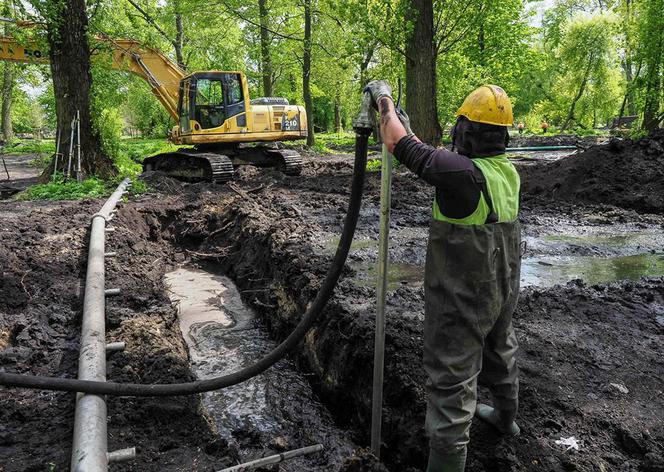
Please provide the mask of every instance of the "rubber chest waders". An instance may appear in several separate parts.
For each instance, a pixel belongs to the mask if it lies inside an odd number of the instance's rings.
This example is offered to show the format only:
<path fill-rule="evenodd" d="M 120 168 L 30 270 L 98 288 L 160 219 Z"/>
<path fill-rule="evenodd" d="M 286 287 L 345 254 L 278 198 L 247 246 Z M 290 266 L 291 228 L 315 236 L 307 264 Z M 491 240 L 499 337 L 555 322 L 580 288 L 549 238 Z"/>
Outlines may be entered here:
<path fill-rule="evenodd" d="M 480 203 L 484 202 L 488 208 L 484 224 L 456 224 L 432 218 L 426 260 L 425 279 L 424 367 L 428 374 L 427 389 L 429 396 L 425 426 L 432 449 L 444 453 L 458 450 L 468 443 L 470 425 L 476 408 L 478 380 L 490 387 L 496 408 L 516 411 L 518 400 L 518 383 L 515 356 L 517 343 L 512 324 L 512 315 L 518 299 L 520 274 L 520 227 L 518 221 L 500 221 L 489 192 L 493 188 L 498 188 L 494 181 L 479 182 L 482 192 Z M 517 188 L 512 190 L 509 199 L 516 189 L 518 199 L 518 176 L 515 170 Z M 499 202 L 496 208 L 504 208 L 504 202 Z"/>

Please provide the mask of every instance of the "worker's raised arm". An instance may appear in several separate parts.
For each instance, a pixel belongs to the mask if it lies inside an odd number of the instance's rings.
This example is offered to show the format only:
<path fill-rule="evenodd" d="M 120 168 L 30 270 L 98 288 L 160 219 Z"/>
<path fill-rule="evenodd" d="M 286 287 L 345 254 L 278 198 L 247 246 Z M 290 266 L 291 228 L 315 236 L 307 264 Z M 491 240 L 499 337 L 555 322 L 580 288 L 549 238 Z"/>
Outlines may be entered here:
<path fill-rule="evenodd" d="M 415 136 L 404 127 L 396 113 L 392 99 L 387 97 L 382 97 L 378 105 L 380 116 L 380 131 L 381 137 L 389 152 L 393 153 L 395 147 L 400 139 L 410 134 Z"/>
<path fill-rule="evenodd" d="M 464 178 L 474 171 L 472 162 L 469 158 L 442 148 L 437 148 L 423 143 L 410 131 L 409 120 L 406 114 L 395 109 L 391 98 L 381 97 L 379 103 L 381 136 L 389 151 L 405 166 L 428 183 L 435 186 L 447 186 L 451 187 L 457 185 L 460 177 Z"/>

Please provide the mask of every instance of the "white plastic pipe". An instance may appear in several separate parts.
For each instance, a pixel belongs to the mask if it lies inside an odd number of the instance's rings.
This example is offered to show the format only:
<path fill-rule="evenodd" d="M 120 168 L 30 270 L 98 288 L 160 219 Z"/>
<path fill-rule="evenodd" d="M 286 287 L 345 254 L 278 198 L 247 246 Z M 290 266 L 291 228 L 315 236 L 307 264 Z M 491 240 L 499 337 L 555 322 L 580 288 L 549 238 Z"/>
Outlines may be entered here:
<path fill-rule="evenodd" d="M 99 212 L 93 216 L 90 237 L 83 309 L 82 328 L 80 347 L 78 379 L 83 380 L 106 381 L 105 302 L 105 269 L 104 265 L 105 243 L 105 225 L 112 209 L 114 209 L 129 181 L 125 179 L 107 201 Z M 108 468 L 107 425 L 107 410 L 105 397 L 97 395 L 77 393 L 71 465 L 71 472 L 106 472 Z"/>
<path fill-rule="evenodd" d="M 377 301 L 374 360 L 372 407 L 371 440 L 372 453 L 380 459 L 384 370 L 385 332 L 385 312 L 389 256 L 389 231 L 391 196 L 392 162 L 392 155 L 387 151 L 387 147 L 383 143 L 382 153 L 380 208 L 380 225 L 378 257 L 377 283 L 376 287 Z"/>

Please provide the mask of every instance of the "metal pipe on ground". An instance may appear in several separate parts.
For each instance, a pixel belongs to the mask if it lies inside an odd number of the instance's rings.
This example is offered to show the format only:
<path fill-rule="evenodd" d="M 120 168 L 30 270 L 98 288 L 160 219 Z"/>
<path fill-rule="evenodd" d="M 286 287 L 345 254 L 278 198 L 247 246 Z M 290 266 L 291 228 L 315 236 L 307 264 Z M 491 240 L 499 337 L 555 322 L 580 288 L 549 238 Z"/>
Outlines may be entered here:
<path fill-rule="evenodd" d="M 382 149 L 382 157 L 381 178 L 379 238 L 377 281 L 376 293 L 377 299 L 375 341 L 372 401 L 371 444 L 372 453 L 380 459 L 382 415 L 384 368 L 385 332 L 385 315 L 389 253 L 389 230 L 391 195 L 392 163 L 392 156 L 384 143 Z"/>
<path fill-rule="evenodd" d="M 321 444 L 317 444 L 315 445 L 306 447 L 266 457 L 223 469 L 218 472 L 236 472 L 254 469 L 259 467 L 279 463 L 289 459 L 321 451 L 325 448 Z"/>
<path fill-rule="evenodd" d="M 105 224 L 111 210 L 115 207 L 130 179 L 125 179 L 106 202 L 100 211 L 92 217 L 84 298 L 78 379 L 106 382 L 105 302 L 105 269 L 104 265 L 105 243 Z M 107 410 L 105 397 L 100 395 L 77 393 L 71 465 L 71 470 L 77 472 L 106 472 L 108 468 L 107 437 Z"/>

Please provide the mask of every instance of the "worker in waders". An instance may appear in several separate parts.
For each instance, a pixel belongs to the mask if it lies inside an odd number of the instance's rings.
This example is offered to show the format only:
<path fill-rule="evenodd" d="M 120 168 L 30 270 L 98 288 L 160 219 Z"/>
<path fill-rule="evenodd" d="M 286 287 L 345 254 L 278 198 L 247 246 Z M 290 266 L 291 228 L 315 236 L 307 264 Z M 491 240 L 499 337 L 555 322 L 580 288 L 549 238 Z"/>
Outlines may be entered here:
<path fill-rule="evenodd" d="M 513 125 L 512 105 L 504 90 L 494 85 L 480 87 L 469 95 L 457 113 L 457 120 L 452 132 L 452 151 L 423 144 L 411 131 L 407 115 L 401 109 L 395 110 L 389 85 L 383 81 L 373 81 L 367 87 L 379 112 L 382 138 L 391 153 L 404 165 L 436 189 L 426 258 L 425 278 L 424 366 L 428 376 L 427 386 L 428 398 L 425 428 L 431 444 L 427 472 L 464 471 L 471 423 L 474 414 L 492 425 L 500 434 L 515 435 L 520 431 L 515 421 L 518 403 L 518 377 L 515 355 L 517 344 L 512 322 L 519 292 L 520 270 L 520 229 L 518 220 L 520 181 L 517 171 L 505 155 L 508 138 L 508 127 Z M 487 385 L 492 395 L 493 407 L 477 403 L 477 382 Z"/>

